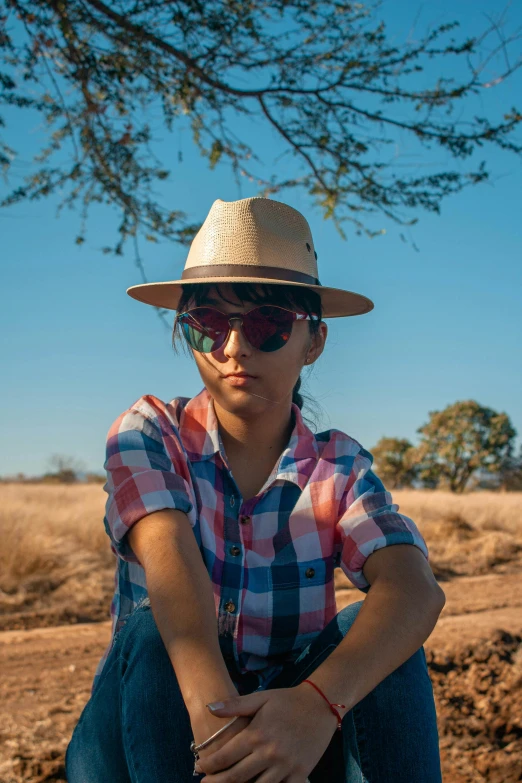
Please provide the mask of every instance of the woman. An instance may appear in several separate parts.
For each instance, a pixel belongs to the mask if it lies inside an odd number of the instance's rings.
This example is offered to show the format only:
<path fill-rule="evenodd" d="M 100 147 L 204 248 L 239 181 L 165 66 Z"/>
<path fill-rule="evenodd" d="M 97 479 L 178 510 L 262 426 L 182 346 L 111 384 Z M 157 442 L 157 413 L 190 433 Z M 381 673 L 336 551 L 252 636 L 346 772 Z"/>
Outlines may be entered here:
<path fill-rule="evenodd" d="M 181 280 L 132 286 L 127 293 L 141 302 L 177 310 L 173 337 L 183 336 L 192 351 L 205 388 L 193 398 L 177 397 L 167 404 L 152 395 L 144 395 L 114 421 L 107 438 L 107 507 L 104 521 L 117 562 L 112 639 L 96 671 L 92 691 L 66 751 L 68 783 L 181 783 L 197 777 L 209 783 L 305 783 L 405 783 L 441 783 L 441 774 L 433 693 L 422 645 L 434 627 L 445 600 L 429 566 L 427 546 L 412 520 L 402 514 L 371 468 L 373 457 L 356 440 L 335 428 L 315 435 L 303 422 L 299 389 L 301 368 L 316 361 L 324 349 L 328 329 L 323 318 L 364 314 L 374 307 L 367 297 L 319 284 L 314 244 L 307 220 L 293 208 L 271 199 L 251 198 L 230 202 L 216 200 L 191 246 Z M 333 568 L 339 567 L 367 597 L 336 612 Z"/>

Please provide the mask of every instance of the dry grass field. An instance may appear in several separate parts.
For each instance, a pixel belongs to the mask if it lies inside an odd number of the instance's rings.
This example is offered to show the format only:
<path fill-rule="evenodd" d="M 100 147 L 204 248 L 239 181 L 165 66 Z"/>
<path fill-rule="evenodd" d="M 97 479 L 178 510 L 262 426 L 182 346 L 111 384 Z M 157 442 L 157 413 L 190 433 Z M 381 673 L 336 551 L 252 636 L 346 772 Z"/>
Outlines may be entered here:
<path fill-rule="evenodd" d="M 109 607 L 113 588 L 115 562 L 103 524 L 105 494 L 100 485 L 26 485 L 0 483 L 0 670 L 0 783 L 65 781 L 63 761 L 66 745 L 89 694 L 95 667 L 110 637 Z M 392 493 L 401 510 L 415 521 L 429 545 L 431 566 L 448 599 L 435 630 L 424 644 L 437 704 L 444 783 L 514 783 L 522 779 L 522 493 L 477 492 L 461 496 L 435 491 L 402 490 Z M 339 608 L 365 597 L 337 571 L 336 582 Z"/>

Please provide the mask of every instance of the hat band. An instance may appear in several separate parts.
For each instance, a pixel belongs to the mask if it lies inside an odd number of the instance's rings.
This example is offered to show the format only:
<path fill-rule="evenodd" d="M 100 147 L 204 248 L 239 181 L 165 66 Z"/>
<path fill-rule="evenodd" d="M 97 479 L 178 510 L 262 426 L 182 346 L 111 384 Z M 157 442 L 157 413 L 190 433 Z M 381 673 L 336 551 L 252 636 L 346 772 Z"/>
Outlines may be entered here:
<path fill-rule="evenodd" d="M 291 270 L 277 267 L 246 264 L 211 264 L 191 267 L 184 269 L 181 279 L 217 277 L 225 277 L 229 278 L 242 277 L 246 277 L 283 280 L 290 282 L 301 283 L 312 285 L 321 285 L 318 278 L 295 270 Z"/>

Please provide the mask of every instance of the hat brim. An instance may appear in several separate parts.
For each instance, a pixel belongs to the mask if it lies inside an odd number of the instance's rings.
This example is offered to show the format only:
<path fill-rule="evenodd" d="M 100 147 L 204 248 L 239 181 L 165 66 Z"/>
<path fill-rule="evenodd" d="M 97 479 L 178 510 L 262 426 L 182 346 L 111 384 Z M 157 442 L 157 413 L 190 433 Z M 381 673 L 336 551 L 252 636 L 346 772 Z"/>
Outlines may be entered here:
<path fill-rule="evenodd" d="M 289 285 L 306 288 L 316 291 L 320 295 L 323 311 L 323 318 L 329 318 L 361 315 L 369 312 L 374 309 L 374 303 L 368 298 L 360 294 L 342 289 L 304 283 L 290 282 L 278 279 L 243 277 L 226 278 L 220 277 L 207 277 L 203 278 L 189 278 L 181 280 L 138 284 L 130 287 L 126 291 L 129 296 L 143 303 L 162 308 L 176 310 L 182 291 L 182 286 L 191 284 L 212 283 L 246 283 L 280 285 Z"/>

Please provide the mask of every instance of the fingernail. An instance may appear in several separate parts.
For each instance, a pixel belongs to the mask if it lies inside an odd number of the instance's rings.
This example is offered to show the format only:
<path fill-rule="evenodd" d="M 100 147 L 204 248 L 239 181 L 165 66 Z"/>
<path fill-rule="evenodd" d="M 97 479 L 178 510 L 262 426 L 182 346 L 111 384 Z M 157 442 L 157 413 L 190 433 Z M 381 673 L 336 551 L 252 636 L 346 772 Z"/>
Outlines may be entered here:
<path fill-rule="evenodd" d="M 199 765 L 199 764 L 196 763 L 195 768 L 196 772 L 201 773 L 202 773 L 203 770 L 202 769 Z"/>
<path fill-rule="evenodd" d="M 222 702 L 217 702 L 213 703 L 210 703 L 206 705 L 211 711 L 219 710 L 224 708 L 224 703 Z"/>

